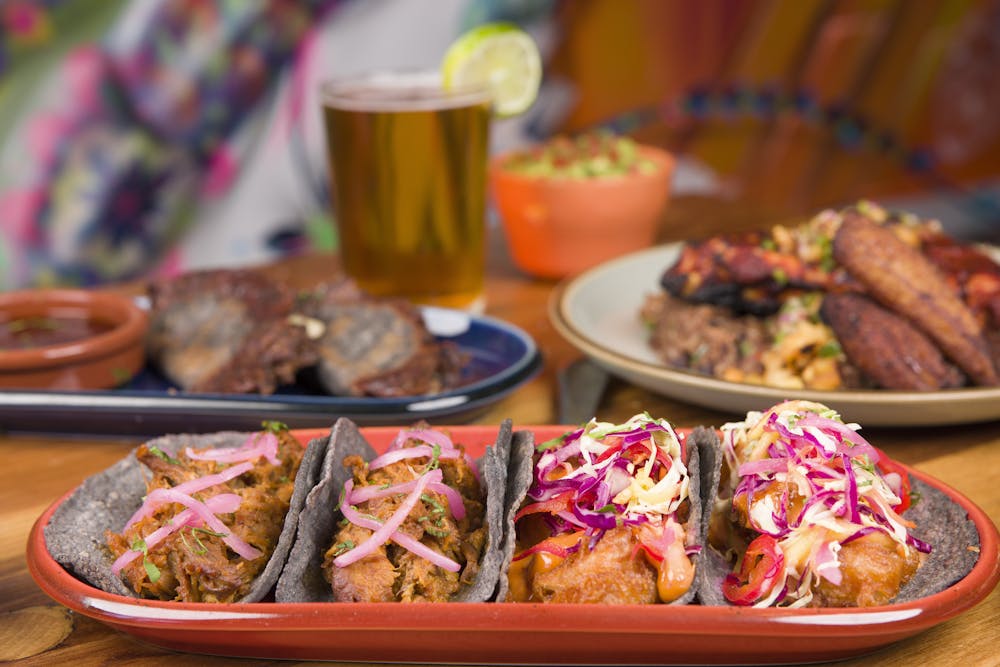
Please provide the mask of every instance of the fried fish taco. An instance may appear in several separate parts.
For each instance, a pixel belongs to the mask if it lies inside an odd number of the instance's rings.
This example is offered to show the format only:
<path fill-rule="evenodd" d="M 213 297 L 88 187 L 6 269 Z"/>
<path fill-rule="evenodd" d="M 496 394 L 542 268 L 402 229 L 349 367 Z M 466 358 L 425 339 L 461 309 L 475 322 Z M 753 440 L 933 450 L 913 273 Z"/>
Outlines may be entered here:
<path fill-rule="evenodd" d="M 714 579 L 698 593 L 701 603 L 765 607 L 866 607 L 907 600 L 941 590 L 966 574 L 975 563 L 979 535 L 965 513 L 944 494 L 914 479 L 862 437 L 857 424 L 845 424 L 836 412 L 819 403 L 788 400 L 763 413 L 749 412 L 745 421 L 723 425 L 722 480 L 710 525 L 708 562 Z"/>
<path fill-rule="evenodd" d="M 142 598 L 189 602 L 257 602 L 272 591 L 294 538 L 298 515 L 321 464 L 325 440 L 316 440 L 305 448 L 284 425 L 272 422 L 259 432 L 164 436 L 141 445 L 126 459 L 86 481 L 57 511 L 45 529 L 46 544 L 55 559 L 78 576 L 107 591 Z"/>
<path fill-rule="evenodd" d="M 511 468 L 522 483 L 511 489 L 508 531 L 515 537 L 508 545 L 512 555 L 505 581 L 505 600 L 516 602 L 626 603 L 686 603 L 694 597 L 700 552 L 705 537 L 700 486 L 700 448 L 715 448 L 715 433 L 700 428 L 685 438 L 666 421 L 641 413 L 619 425 L 594 420 L 558 438 L 533 446 L 531 442 L 516 438 Z"/>
<path fill-rule="evenodd" d="M 494 597 L 501 566 L 502 516 L 511 433 L 509 420 L 501 426 L 497 439 L 477 462 L 470 459 L 461 442 L 455 442 L 448 433 L 422 424 L 402 429 L 386 451 L 379 456 L 351 420 L 341 419 L 334 425 L 320 481 L 308 497 L 293 550 L 276 588 L 277 601 L 407 602 L 488 601 Z"/>

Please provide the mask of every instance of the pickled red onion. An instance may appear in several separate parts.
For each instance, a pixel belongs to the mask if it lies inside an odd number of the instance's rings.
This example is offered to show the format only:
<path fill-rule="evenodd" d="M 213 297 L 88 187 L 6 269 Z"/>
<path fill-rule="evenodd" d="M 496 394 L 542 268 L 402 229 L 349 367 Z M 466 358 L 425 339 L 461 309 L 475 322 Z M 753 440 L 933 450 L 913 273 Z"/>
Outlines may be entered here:
<path fill-rule="evenodd" d="M 372 553 L 379 547 L 390 539 L 405 520 L 430 482 L 439 482 L 443 478 L 440 469 L 436 469 L 418 478 L 413 488 L 401 504 L 385 523 L 381 524 L 366 541 L 350 550 L 336 557 L 332 563 L 337 567 L 345 567 Z M 349 480 L 345 485 L 344 499 L 341 504 L 341 510 L 350 509 L 347 499 L 350 495 L 353 488 L 353 480 Z"/>
<path fill-rule="evenodd" d="M 176 503 L 181 504 L 190 509 L 202 520 L 207 527 L 218 533 L 224 534 L 223 541 L 231 549 L 243 558 L 250 560 L 260 557 L 263 553 L 237 536 L 204 503 L 195 499 L 189 495 L 179 491 L 175 488 L 168 489 L 160 488 L 150 492 L 147 497 L 147 502 L 157 505 L 165 503 Z"/>
<path fill-rule="evenodd" d="M 482 480 L 477 466 L 471 457 L 457 448 L 449 436 L 445 433 L 429 429 L 403 429 L 397 435 L 388 448 L 385 456 L 390 453 L 402 450 L 415 448 L 404 448 L 403 445 L 409 440 L 415 440 L 438 446 L 440 451 L 439 457 L 448 459 L 461 457 L 465 460 L 477 481 L 481 484 Z M 373 467 L 374 463 L 383 457 L 378 457 L 369 464 L 369 469 L 377 469 L 401 459 L 393 459 L 386 463 L 380 463 L 377 467 Z M 430 454 L 422 454 L 419 456 L 433 456 L 433 447 Z"/>
<path fill-rule="evenodd" d="M 407 440 L 418 440 L 433 445 L 437 445 L 443 450 L 457 450 L 448 434 L 428 429 L 402 429 L 390 445 L 389 450 L 400 449 Z"/>
<path fill-rule="evenodd" d="M 373 459 L 369 464 L 369 470 L 376 470 L 405 459 L 434 456 L 434 451 L 430 445 L 419 445 L 417 446 L 391 450 Z M 437 457 L 441 459 L 451 459 L 458 458 L 460 453 L 458 450 L 441 450 Z"/>
<path fill-rule="evenodd" d="M 143 538 L 147 551 L 153 548 L 170 535 L 184 527 L 198 525 L 200 517 L 191 509 L 185 509 L 173 517 L 170 522 L 164 524 Z M 227 513 L 236 512 L 243 499 L 237 494 L 225 493 L 214 496 L 205 501 L 206 507 L 214 513 Z M 116 559 L 111 568 L 113 574 L 118 574 L 123 568 L 142 554 L 140 550 L 129 549 Z"/>
<path fill-rule="evenodd" d="M 188 458 L 199 461 L 213 461 L 229 463 L 241 461 L 255 460 L 263 455 L 272 465 L 280 465 L 280 460 L 277 456 L 278 444 L 278 438 L 274 433 L 268 432 L 251 434 L 241 446 L 237 447 L 210 449 L 198 452 L 189 447 L 185 448 L 185 453 Z"/>
<path fill-rule="evenodd" d="M 253 468 L 253 463 L 248 461 L 227 468 L 221 472 L 196 478 L 172 487 L 173 491 L 184 494 L 192 494 L 210 487 L 227 482 L 239 476 Z M 147 496 L 141 507 L 136 511 L 123 528 L 123 532 L 129 528 L 136 522 L 152 514 L 156 506 L 151 503 L 149 494 Z"/>
<path fill-rule="evenodd" d="M 389 539 L 400 546 L 448 571 L 457 572 L 462 568 L 457 562 L 432 549 L 415 539 L 397 530 L 390 535 Z M 349 480 L 345 486 L 345 500 L 341 507 L 344 517 L 353 524 L 373 531 L 377 530 L 383 525 L 378 522 L 359 513 L 351 505 L 351 500 L 357 500 L 350 495 L 354 482 Z"/>
<path fill-rule="evenodd" d="M 412 489 L 418 480 L 413 480 L 386 487 L 371 485 L 353 489 L 349 503 L 355 504 L 396 494 L 407 493 Z M 461 520 L 466 515 L 464 503 L 460 494 L 453 488 L 442 482 L 432 482 L 427 485 L 428 490 L 442 494 L 447 498 L 452 516 L 457 520 Z"/>

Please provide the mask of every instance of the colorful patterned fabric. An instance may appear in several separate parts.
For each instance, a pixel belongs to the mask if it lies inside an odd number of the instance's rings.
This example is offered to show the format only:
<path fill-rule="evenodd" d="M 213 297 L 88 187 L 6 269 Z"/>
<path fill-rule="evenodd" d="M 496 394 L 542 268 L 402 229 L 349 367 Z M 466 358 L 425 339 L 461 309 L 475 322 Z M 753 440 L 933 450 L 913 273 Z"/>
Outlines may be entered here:
<path fill-rule="evenodd" d="M 146 275 L 157 266 L 179 262 L 168 252 L 192 220 L 192 212 L 204 202 L 223 197 L 234 181 L 246 143 L 239 134 L 259 108 L 274 96 L 280 78 L 308 44 L 310 33 L 339 3 L 334 0 L 149 0 L 133 3 L 101 2 L 104 24 L 96 29 L 93 10 L 84 21 L 79 12 L 96 7 L 90 0 L 7 0 L 0 9 L 0 105 L 6 111 L 0 165 L 0 288 L 40 284 L 91 284 Z M 19 115 L 6 110 L 27 107 Z M 100 36 L 89 41 L 87 32 Z"/>

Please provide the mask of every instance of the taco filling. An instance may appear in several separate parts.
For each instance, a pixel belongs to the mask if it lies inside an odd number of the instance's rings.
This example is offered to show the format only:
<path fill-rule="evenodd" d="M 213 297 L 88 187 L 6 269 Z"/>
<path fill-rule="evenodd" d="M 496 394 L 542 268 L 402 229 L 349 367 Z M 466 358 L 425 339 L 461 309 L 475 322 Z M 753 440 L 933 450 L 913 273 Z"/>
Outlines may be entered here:
<path fill-rule="evenodd" d="M 447 434 L 427 428 L 403 429 L 385 453 L 369 461 L 358 455 L 345 456 L 343 463 L 353 476 L 345 483 L 338 506 L 344 518 L 324 556 L 322 570 L 336 600 L 362 602 L 446 602 L 476 580 L 488 536 L 485 518 L 485 496 L 476 465 L 460 445 L 456 445 Z"/>
<path fill-rule="evenodd" d="M 672 602 L 688 593 L 694 578 L 693 556 L 699 549 L 687 524 L 694 513 L 690 496 L 692 483 L 685 444 L 667 421 L 640 414 L 620 425 L 591 420 L 584 427 L 537 446 L 534 455 L 533 478 L 524 503 L 515 517 L 517 548 L 508 572 L 509 602 L 628 603 Z"/>
<path fill-rule="evenodd" d="M 734 605 L 798 607 L 858 607 L 884 604 L 893 599 L 919 568 L 931 547 L 909 533 L 914 524 L 902 516 L 912 501 L 906 473 L 859 435 L 857 424 L 845 424 L 836 412 L 819 403 L 789 400 L 763 413 L 749 412 L 745 421 L 723 425 L 723 478 L 709 533 L 710 544 L 736 563 L 721 585 L 724 598 Z"/>
<path fill-rule="evenodd" d="M 189 602 L 233 602 L 245 597 L 274 552 L 290 506 L 294 482 L 305 448 L 283 425 L 269 422 L 264 430 L 249 435 L 240 446 L 194 450 L 190 446 L 172 454 L 148 443 L 136 449 L 136 457 L 151 473 L 143 503 L 118 533 L 108 531 L 104 538 L 116 559 L 110 569 L 141 597 Z"/>

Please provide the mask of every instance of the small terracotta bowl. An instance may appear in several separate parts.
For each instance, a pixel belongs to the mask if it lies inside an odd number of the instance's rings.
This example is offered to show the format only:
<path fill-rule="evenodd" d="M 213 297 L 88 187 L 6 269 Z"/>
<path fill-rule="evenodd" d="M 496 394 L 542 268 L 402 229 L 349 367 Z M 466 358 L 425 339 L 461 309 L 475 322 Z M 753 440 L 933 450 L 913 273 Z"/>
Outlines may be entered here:
<path fill-rule="evenodd" d="M 148 325 L 147 314 L 129 298 L 117 294 L 79 289 L 40 289 L 0 293 L 0 388 L 42 389 L 55 390 L 104 389 L 122 384 L 140 370 L 145 360 L 144 340 Z"/>
<path fill-rule="evenodd" d="M 502 220 L 513 261 L 521 270 L 536 277 L 559 279 L 582 271 L 610 259 L 651 245 L 655 239 L 660 218 L 669 198 L 676 159 L 668 152 L 649 146 L 639 146 L 640 155 L 659 166 L 654 172 L 584 179 L 528 176 L 504 169 L 504 165 L 517 153 L 503 154 L 493 159 L 490 168 L 490 179 L 494 203 Z"/>

